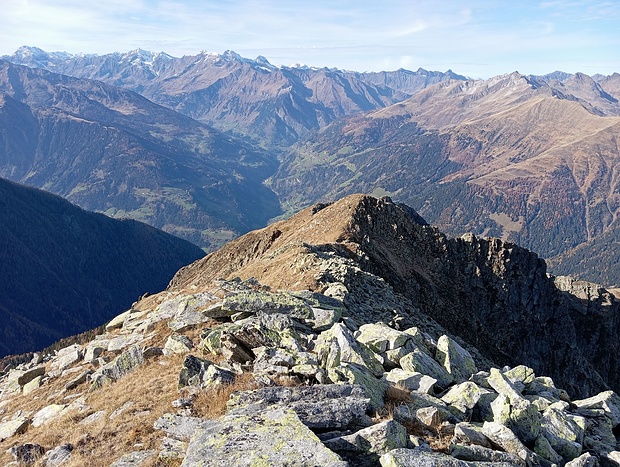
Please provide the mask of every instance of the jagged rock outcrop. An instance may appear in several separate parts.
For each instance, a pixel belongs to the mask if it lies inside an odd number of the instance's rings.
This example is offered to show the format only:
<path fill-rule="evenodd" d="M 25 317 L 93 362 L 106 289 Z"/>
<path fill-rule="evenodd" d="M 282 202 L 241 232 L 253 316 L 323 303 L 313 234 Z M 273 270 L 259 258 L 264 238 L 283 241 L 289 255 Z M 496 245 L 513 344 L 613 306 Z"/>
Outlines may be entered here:
<path fill-rule="evenodd" d="M 565 287 L 562 291 L 547 274 L 545 264 L 536 254 L 500 239 L 480 239 L 470 234 L 451 240 L 433 228 L 420 224 L 419 216 L 413 217 L 410 209 L 384 198 L 380 199 L 359 195 L 353 195 L 330 205 L 319 205 L 306 209 L 290 219 L 249 234 L 179 272 L 171 282 L 170 290 L 181 290 L 191 284 L 201 285 L 219 276 L 257 277 L 262 283 L 278 288 L 308 288 L 341 298 L 350 310 L 350 318 L 362 325 L 367 319 L 422 326 L 427 318 L 431 318 L 475 348 L 486 358 L 500 365 L 526 364 L 539 373 L 548 374 L 573 395 L 587 395 L 610 388 L 620 389 L 620 315 L 618 302 L 612 294 L 605 292 L 575 295 Z M 280 273 L 286 263 L 289 274 Z"/>

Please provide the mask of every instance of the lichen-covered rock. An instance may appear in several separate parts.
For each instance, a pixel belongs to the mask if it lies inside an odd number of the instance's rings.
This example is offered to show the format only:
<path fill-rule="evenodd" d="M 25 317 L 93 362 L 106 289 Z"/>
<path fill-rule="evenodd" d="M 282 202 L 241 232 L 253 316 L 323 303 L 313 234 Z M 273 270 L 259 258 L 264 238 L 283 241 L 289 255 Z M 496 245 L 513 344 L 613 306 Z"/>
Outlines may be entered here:
<path fill-rule="evenodd" d="M 189 352 L 193 349 L 194 345 L 190 338 L 184 335 L 180 334 L 174 334 L 169 336 L 164 346 L 163 351 L 164 355 L 168 356 L 174 354 L 181 354 Z"/>
<path fill-rule="evenodd" d="M 588 409 L 599 408 L 605 410 L 606 417 L 609 417 L 614 428 L 620 424 L 620 396 L 612 391 L 606 391 L 594 396 L 586 399 L 574 401 L 573 404 L 580 408 Z"/>
<path fill-rule="evenodd" d="M 0 442 L 15 435 L 20 434 L 26 431 L 31 421 L 26 417 L 18 417 L 18 418 L 4 422 L 0 423 Z"/>
<path fill-rule="evenodd" d="M 37 389 L 41 386 L 42 376 L 37 376 L 23 386 L 22 391 L 24 395 L 28 394 Z"/>
<path fill-rule="evenodd" d="M 329 370 L 331 368 L 337 368 L 340 363 L 352 363 L 367 368 L 371 373 L 377 377 L 381 377 L 384 371 L 383 364 L 383 359 L 364 344 L 356 341 L 352 333 L 341 323 L 336 323 L 332 328 L 321 333 L 318 337 L 316 343 L 315 350 L 323 367 Z"/>
<path fill-rule="evenodd" d="M 92 377 L 93 382 L 90 389 L 91 391 L 99 388 L 110 382 L 115 381 L 121 378 L 143 364 L 145 362 L 142 351 L 139 346 L 135 345 L 126 350 L 115 358 L 113 361 L 97 370 Z"/>
<path fill-rule="evenodd" d="M 536 440 L 533 448 L 534 452 L 543 458 L 555 464 L 559 465 L 565 461 L 553 448 L 547 439 L 543 436 L 539 436 Z"/>
<path fill-rule="evenodd" d="M 563 457 L 566 462 L 579 456 L 582 452 L 582 446 L 584 434 L 584 426 L 581 417 L 572 416 L 552 406 L 544 412 L 542 419 L 542 434 L 549 442 L 555 451 Z"/>
<path fill-rule="evenodd" d="M 251 407 L 228 414 L 218 419 L 205 422 L 198 427 L 190 440 L 184 461 L 181 465 L 186 467 L 193 466 L 225 465 L 231 467 L 286 465 L 292 467 L 313 467 L 317 466 L 336 467 L 347 467 L 347 463 L 341 460 L 339 456 L 325 447 L 312 431 L 301 422 L 294 410 L 276 406 L 251 411 Z"/>
<path fill-rule="evenodd" d="M 158 457 L 166 466 L 166 462 L 170 463 L 176 459 L 183 459 L 184 456 L 187 449 L 187 442 L 182 441 L 168 437 L 165 437 L 162 441 L 160 445 Z"/>
<path fill-rule="evenodd" d="M 465 381 L 478 371 L 471 355 L 468 351 L 460 346 L 457 342 L 445 335 L 442 335 L 437 342 L 436 359 L 450 374 L 457 381 Z"/>
<path fill-rule="evenodd" d="M 471 381 L 465 381 L 465 382 L 455 385 L 441 398 L 442 401 L 449 405 L 449 409 L 454 413 L 461 418 L 469 415 L 483 393 L 488 393 L 489 391 L 481 388 Z"/>
<path fill-rule="evenodd" d="M 467 422 L 460 422 L 455 425 L 455 429 L 453 441 L 459 443 L 463 443 L 469 445 L 479 445 L 490 449 L 492 446 L 489 440 L 482 432 L 482 428 Z"/>
<path fill-rule="evenodd" d="M 329 329 L 342 318 L 342 308 L 330 309 L 317 308 L 313 307 L 312 311 L 314 318 L 305 321 L 309 322 L 313 330 L 319 332 L 324 331 Z"/>
<path fill-rule="evenodd" d="M 413 391 L 425 393 L 431 393 L 437 380 L 429 376 L 415 372 L 410 372 L 397 368 L 395 368 L 384 374 L 384 379 L 391 385 L 396 387 L 405 389 L 409 391 Z"/>
<path fill-rule="evenodd" d="M 495 389 L 500 395 L 490 404 L 494 415 L 494 421 L 507 426 L 515 433 L 520 440 L 529 445 L 537 439 L 541 431 L 541 416 L 536 406 L 522 396 L 515 386 L 505 375 L 495 368 L 492 368 L 488 380 L 489 385 Z"/>
<path fill-rule="evenodd" d="M 203 388 L 225 384 L 229 384 L 233 382 L 236 376 L 234 372 L 220 367 L 208 360 L 197 357 L 193 355 L 188 355 L 185 359 L 179 375 L 179 388 L 187 386 L 193 386 Z"/>
<path fill-rule="evenodd" d="M 448 455 L 435 452 L 429 452 L 423 449 L 395 449 L 381 456 L 380 463 L 382 467 L 481 467 L 485 466 L 502 467 L 514 467 L 514 464 L 503 462 L 486 463 L 476 462 L 470 462 L 457 459 Z"/>
<path fill-rule="evenodd" d="M 34 379 L 34 378 L 39 377 L 45 374 L 45 366 L 36 366 L 38 367 L 31 368 L 26 370 L 21 374 L 17 376 L 17 382 L 20 386 L 24 386 Z"/>
<path fill-rule="evenodd" d="M 437 385 L 442 388 L 446 388 L 454 382 L 454 378 L 436 361 L 428 354 L 418 349 L 414 349 L 412 352 L 400 358 L 399 364 L 403 370 L 410 372 L 415 372 L 427 375 L 437 380 Z"/>
<path fill-rule="evenodd" d="M 408 333 L 396 330 L 384 323 L 381 322 L 373 324 L 363 324 L 355 334 L 355 339 L 359 342 L 363 343 L 376 353 L 382 354 L 389 350 L 394 350 L 400 348 L 404 348 L 408 352 L 412 351 L 423 344 L 419 335 L 414 332 Z"/>
<path fill-rule="evenodd" d="M 221 309 L 228 312 L 235 313 L 241 312 L 256 313 L 260 312 L 269 314 L 274 313 L 286 314 L 297 319 L 313 319 L 312 308 L 304 300 L 300 299 L 289 293 L 283 292 L 271 293 L 253 290 L 247 290 L 226 296 L 221 305 Z"/>
<path fill-rule="evenodd" d="M 370 407 L 370 402 L 361 386 L 345 384 L 328 384 L 326 385 L 318 385 L 294 387 L 271 387 L 248 391 L 236 392 L 232 394 L 227 404 L 228 410 L 233 411 L 252 405 L 263 407 L 276 406 L 284 406 L 295 411 L 305 425 L 314 430 L 342 430 L 366 424 L 366 413 Z"/>
<path fill-rule="evenodd" d="M 182 332 L 196 325 L 206 322 L 211 318 L 219 317 L 207 312 L 208 307 L 218 298 L 207 291 L 196 294 L 178 296 L 159 305 L 159 309 L 162 313 L 167 308 L 174 313 L 173 318 L 168 321 L 168 326 L 175 332 Z M 224 315 L 229 317 L 229 314 Z"/>
<path fill-rule="evenodd" d="M 360 467 L 371 467 L 376 466 L 381 455 L 394 449 L 405 448 L 408 446 L 408 436 L 405 427 L 399 423 L 392 420 L 388 420 L 374 425 L 356 432 L 352 434 L 329 439 L 323 442 L 330 449 L 338 454 L 352 465 Z"/>
<path fill-rule="evenodd" d="M 370 400 L 372 407 L 377 410 L 384 406 L 384 397 L 388 387 L 387 383 L 383 380 L 378 379 L 368 370 L 365 367 L 349 363 L 342 363 L 339 367 L 328 368 L 328 378 L 333 383 L 340 383 L 357 384 L 362 386 Z"/>
<path fill-rule="evenodd" d="M 518 467 L 518 466 L 525 467 L 526 465 L 525 461 L 515 454 L 503 452 L 477 445 L 467 445 L 455 444 L 450 446 L 450 455 L 457 459 L 465 461 L 469 461 L 498 464 L 499 463 L 504 463 Z"/>

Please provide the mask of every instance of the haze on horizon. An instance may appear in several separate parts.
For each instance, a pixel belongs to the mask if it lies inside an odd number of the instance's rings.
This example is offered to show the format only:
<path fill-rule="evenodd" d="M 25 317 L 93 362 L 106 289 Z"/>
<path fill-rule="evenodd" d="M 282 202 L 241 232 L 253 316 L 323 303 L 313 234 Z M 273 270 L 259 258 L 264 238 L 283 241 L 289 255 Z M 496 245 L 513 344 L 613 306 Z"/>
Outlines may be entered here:
<path fill-rule="evenodd" d="M 194 55 L 203 50 L 220 53 L 230 49 L 249 59 L 262 55 L 275 65 L 303 64 L 361 71 L 373 71 L 422 68 L 443 71 L 449 69 L 474 78 L 485 78 L 514 71 L 526 74 L 543 74 L 557 70 L 607 75 L 620 71 L 620 2 L 595 0 L 500 2 L 491 0 L 406 1 L 394 0 L 384 3 L 346 0 L 305 2 L 276 0 L 188 1 L 160 0 L 108 0 L 97 2 L 74 0 L 4 0 L 0 18 L 0 55 L 10 55 L 22 45 L 39 47 L 44 50 L 102 54 L 139 48 L 166 52 L 174 56 Z"/>

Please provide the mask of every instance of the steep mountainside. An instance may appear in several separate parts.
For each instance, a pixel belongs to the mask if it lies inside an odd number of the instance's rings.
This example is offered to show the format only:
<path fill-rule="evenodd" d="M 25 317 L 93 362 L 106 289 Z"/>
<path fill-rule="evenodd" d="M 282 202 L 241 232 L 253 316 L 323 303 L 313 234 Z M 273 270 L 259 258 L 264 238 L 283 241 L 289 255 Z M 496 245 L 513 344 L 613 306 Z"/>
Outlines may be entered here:
<path fill-rule="evenodd" d="M 279 146 L 289 145 L 301 137 L 343 116 L 381 108 L 402 100 L 431 84 L 448 79 L 466 79 L 449 71 L 445 73 L 431 72 L 421 69 L 415 72 L 405 70 L 383 73 L 361 73 L 322 68 L 272 66 L 263 56 L 251 61 L 229 50 L 221 55 L 204 52 L 196 56 L 172 57 L 166 54 L 137 50 L 122 54 L 74 56 L 62 53 L 48 53 L 36 48 L 22 47 L 14 54 L 3 58 L 15 63 L 44 69 L 77 77 L 101 80 L 109 84 L 133 90 L 158 103 L 221 129 L 245 134 L 269 144 Z"/>
<path fill-rule="evenodd" d="M 294 149 L 272 179 L 272 188 L 291 206 L 303 206 L 318 200 L 330 200 L 352 192 L 388 194 L 413 206 L 430 222 L 452 235 L 470 231 L 478 235 L 494 235 L 530 248 L 548 258 L 563 253 L 616 227 L 619 211 L 620 189 L 618 176 L 620 123 L 618 102 L 589 77 L 575 76 L 554 84 L 513 73 L 485 81 L 445 82 L 427 88 L 408 100 L 387 108 L 334 123 Z M 594 270 L 583 271 L 583 277 L 601 280 Z M 611 285 L 620 283 L 620 273 L 615 273 Z"/>
<path fill-rule="evenodd" d="M 86 209 L 100 211 L 114 217 L 132 217 L 190 240 L 202 247 L 211 248 L 241 233 L 262 226 L 279 211 L 278 199 L 262 183 L 278 166 L 274 155 L 235 139 L 196 121 L 153 103 L 135 93 L 94 81 L 70 77 L 0 61 L 0 175 L 13 180 L 42 188 L 60 195 Z"/>
<path fill-rule="evenodd" d="M 0 179 L 0 352 L 0 356 L 41 349 L 62 337 L 81 332 L 102 324 L 129 306 L 139 296 L 147 292 L 157 292 L 164 287 L 178 268 L 205 255 L 198 247 L 141 223 L 130 220 L 115 220 L 102 215 L 87 212 L 54 195 Z"/>
<path fill-rule="evenodd" d="M 545 275 L 545 263 L 533 253 L 498 239 L 480 240 L 471 235 L 452 240 L 427 225 L 410 207 L 356 194 L 329 205 L 315 205 L 285 221 L 250 233 L 180 271 L 166 291 L 143 298 L 107 324 L 94 339 L 77 338 L 55 353 L 35 355 L 0 370 L 0 463 L 104 467 L 135 465 L 213 466 L 368 467 L 490 467 L 615 466 L 620 460 L 620 396 L 606 387 L 618 388 L 620 310 L 616 298 L 597 285 Z"/>
<path fill-rule="evenodd" d="M 548 374 L 573 393 L 582 395 L 609 388 L 620 389 L 620 305 L 612 294 L 591 284 L 560 281 L 561 291 L 546 273 L 546 265 L 537 255 L 515 245 L 498 239 L 481 240 L 470 234 L 450 240 L 433 228 L 419 224 L 419 217 L 408 208 L 385 199 L 354 195 L 330 205 L 319 205 L 307 209 L 287 220 L 248 234 L 180 271 L 171 282 L 170 291 L 194 289 L 221 277 L 257 278 L 260 282 L 277 289 L 309 289 L 324 292 L 329 288 L 348 305 L 352 317 L 365 321 L 370 314 L 387 322 L 396 320 L 411 325 L 412 314 L 421 314 L 435 321 L 497 364 L 515 365 L 517 361 L 532 367 L 538 373 Z M 368 286 L 368 274 L 378 276 L 402 298 L 401 305 L 381 310 L 372 305 L 376 286 Z M 568 292 L 588 290 L 578 297 Z"/>

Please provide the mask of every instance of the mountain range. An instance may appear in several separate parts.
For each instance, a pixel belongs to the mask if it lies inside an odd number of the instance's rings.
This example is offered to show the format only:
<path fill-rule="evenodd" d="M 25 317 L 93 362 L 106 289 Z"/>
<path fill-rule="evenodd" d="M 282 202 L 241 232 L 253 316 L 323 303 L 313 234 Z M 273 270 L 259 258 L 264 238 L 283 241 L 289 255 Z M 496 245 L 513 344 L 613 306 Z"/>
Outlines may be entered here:
<path fill-rule="evenodd" d="M 546 81 L 513 73 L 482 81 L 448 81 L 427 88 L 406 101 L 377 111 L 340 120 L 323 129 L 310 140 L 301 142 L 288 153 L 272 180 L 272 189 L 295 206 L 305 206 L 317 200 L 330 200 L 354 192 L 386 194 L 412 205 L 431 223 L 454 236 L 468 231 L 483 236 L 496 236 L 525 246 L 552 260 L 553 267 L 568 273 L 564 264 L 570 264 L 571 273 L 616 285 L 620 279 L 612 262 L 599 264 L 599 268 L 582 268 L 576 258 L 592 256 L 589 251 L 598 240 L 602 249 L 608 248 L 618 239 L 619 190 L 618 179 L 620 121 L 618 100 L 591 78 L 581 74 L 573 75 L 563 81 Z"/>
<path fill-rule="evenodd" d="M 203 256 L 205 252 L 190 243 L 133 220 L 115 220 L 104 215 L 87 212 L 55 195 L 0 179 L 0 316 L 0 357 L 39 350 L 66 336 L 89 330 L 104 323 L 128 307 L 141 295 L 161 291 L 179 268 Z"/>
<path fill-rule="evenodd" d="M 452 72 L 430 72 L 423 69 L 413 72 L 402 69 L 394 72 L 362 73 L 323 68 L 274 66 L 261 56 L 255 60 L 244 58 L 232 51 L 219 54 L 203 52 L 197 55 L 176 58 L 164 53 L 155 53 L 139 49 L 126 53 L 115 53 L 104 55 L 71 55 L 64 53 L 49 53 L 36 48 L 22 47 L 11 56 L 2 57 L 12 62 L 77 77 L 97 80 L 135 91 L 157 103 L 223 130 L 232 130 L 272 146 L 286 146 L 311 132 L 343 116 L 377 109 L 403 100 L 429 85 L 448 79 L 466 79 Z"/>
<path fill-rule="evenodd" d="M 97 81 L 75 78 L 0 61 L 0 168 L 0 176 L 53 192 L 88 210 L 99 211 L 114 217 L 131 217 L 188 239 L 205 248 L 211 248 L 244 232 L 261 226 L 280 212 L 277 198 L 261 183 L 278 168 L 275 158 L 267 152 L 154 103 L 135 93 Z"/>
<path fill-rule="evenodd" d="M 618 241 L 618 189 L 617 180 L 620 75 L 603 76 L 554 72 L 540 77 L 515 72 L 485 80 L 470 80 L 453 72 L 407 71 L 360 73 L 335 69 L 274 66 L 261 56 L 252 61 L 233 52 L 177 57 L 141 50 L 97 56 L 47 52 L 25 46 L 5 60 L 38 69 L 3 65 L 22 81 L 46 79 L 81 88 L 79 112 L 63 96 L 53 84 L 43 84 L 19 98 L 18 86 L 0 88 L 8 97 L 50 113 L 75 112 L 70 133 L 85 120 L 130 137 L 133 152 L 114 146 L 119 138 L 80 138 L 83 156 L 74 159 L 75 147 L 59 141 L 63 149 L 33 142 L 44 135 L 32 121 L 12 116 L 2 127 L 7 155 L 15 150 L 14 160 L 31 161 L 18 172 L 13 161 L 0 164 L 2 176 L 48 189 L 84 207 L 116 216 L 131 216 L 181 236 L 209 250 L 242 233 L 319 201 L 330 201 L 354 192 L 388 195 L 411 206 L 451 236 L 471 232 L 479 236 L 494 236 L 518 243 L 549 259 L 550 270 L 612 285 L 620 284 L 620 273 L 610 261 L 601 261 Z M 66 180 L 67 166 L 44 161 L 64 160 L 73 159 L 72 182 Z M 107 165 L 83 163 L 93 156 Z M 22 155 L 25 150 L 42 154 L 37 158 Z M 49 92 L 59 96 L 50 101 Z"/>

